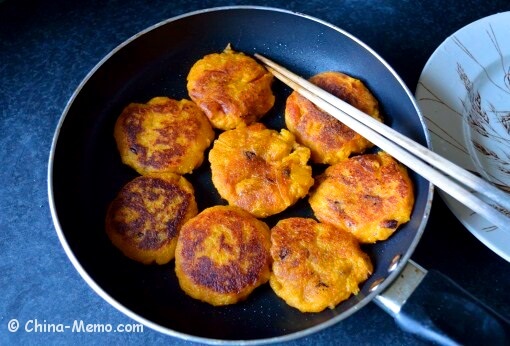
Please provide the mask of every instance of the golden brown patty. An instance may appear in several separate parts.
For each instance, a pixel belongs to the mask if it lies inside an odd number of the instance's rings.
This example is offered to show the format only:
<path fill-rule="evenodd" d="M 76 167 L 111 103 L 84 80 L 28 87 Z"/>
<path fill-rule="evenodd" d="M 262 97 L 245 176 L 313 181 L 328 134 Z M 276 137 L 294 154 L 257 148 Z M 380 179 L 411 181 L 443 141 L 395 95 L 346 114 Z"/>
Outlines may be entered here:
<path fill-rule="evenodd" d="M 266 217 L 281 212 L 307 194 L 314 181 L 311 168 L 307 163 L 310 153 L 309 149 L 296 143 L 294 136 L 288 131 L 283 128 L 279 134 L 276 130 L 267 129 L 261 122 L 246 127 L 242 127 L 222 133 L 214 143 L 209 155 L 209 160 L 211 164 L 212 180 L 220 195 L 232 205 L 238 206 L 248 211 L 256 217 Z"/>
<path fill-rule="evenodd" d="M 125 108 L 115 124 L 114 134 L 123 162 L 136 170 L 139 174 L 170 172 L 182 174 L 189 173 L 203 162 L 205 150 L 213 140 L 215 135 L 211 125 L 199 107 L 189 100 L 178 101 L 165 97 L 157 97 L 152 99 L 146 104 L 132 103 Z"/>
<path fill-rule="evenodd" d="M 197 213 L 197 206 L 195 201 L 193 187 L 186 179 L 176 174 L 167 173 L 155 175 L 138 177 L 125 185 L 120 191 L 109 207 L 106 219 L 106 231 L 113 244 L 123 252 L 128 258 L 147 264 L 154 262 L 164 264 L 174 258 L 175 248 L 179 232 L 183 224 Z"/>
<path fill-rule="evenodd" d="M 270 284 L 275 293 L 289 304 L 303 312 L 319 312 L 328 307 L 333 308 L 351 295 L 359 292 L 359 284 L 367 279 L 373 269 L 370 259 L 360 248 L 356 239 L 349 233 L 331 225 L 319 223 L 309 218 L 288 218 L 280 221 L 271 231 L 271 254 L 273 262 Z"/>
<path fill-rule="evenodd" d="M 203 211 L 194 218 L 187 222 L 182 229 L 177 243 L 175 269 L 181 288 L 190 296 L 216 306 L 232 304 L 244 299 L 258 286 L 267 282 L 270 274 L 270 238 L 268 226 L 263 222 L 258 220 L 242 209 L 231 206 L 214 206 Z"/>
<path fill-rule="evenodd" d="M 360 242 L 369 243 L 387 239 L 402 223 L 409 221 L 414 202 L 413 186 L 405 167 L 400 164 L 387 154 L 382 151 L 377 154 L 369 154 L 357 156 L 327 168 L 323 175 L 317 180 L 317 187 L 312 190 L 309 201 L 315 215 L 321 222 L 330 223 L 336 226 L 350 231 Z"/>
<path fill-rule="evenodd" d="M 298 142 L 310 148 L 312 160 L 316 163 L 332 164 L 342 161 L 354 153 L 360 153 L 374 145 L 333 117 L 324 112 L 296 92 L 294 92 L 287 98 L 285 113 L 285 120 L 287 128 L 296 135 Z M 380 121 L 383 121 L 379 111 L 378 102 L 361 81 L 339 72 L 324 72 L 312 77 L 310 81 L 321 88 L 327 91 Z"/>
<path fill-rule="evenodd" d="M 210 120 L 214 127 L 225 130 L 234 128 L 242 124 L 250 124 L 258 120 L 272 108 L 275 98 L 271 89 L 272 75 L 252 58 L 241 53 L 235 52 L 228 46 L 223 52 L 207 55 L 192 66 L 187 78 L 187 87 L 190 98 L 201 107 Z"/>

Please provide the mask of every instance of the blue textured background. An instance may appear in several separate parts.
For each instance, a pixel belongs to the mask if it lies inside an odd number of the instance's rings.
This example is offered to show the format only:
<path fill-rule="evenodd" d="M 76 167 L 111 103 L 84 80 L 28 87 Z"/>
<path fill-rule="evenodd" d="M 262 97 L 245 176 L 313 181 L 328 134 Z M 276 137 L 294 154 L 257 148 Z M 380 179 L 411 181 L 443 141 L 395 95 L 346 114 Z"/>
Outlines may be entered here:
<path fill-rule="evenodd" d="M 29 333 L 22 330 L 27 321 L 36 319 L 40 322 L 72 324 L 73 320 L 82 320 L 86 323 L 135 323 L 94 293 L 72 266 L 60 244 L 53 226 L 47 200 L 47 164 L 52 137 L 59 118 L 74 89 L 99 60 L 123 41 L 145 28 L 170 17 L 204 8 L 236 4 L 278 7 L 308 14 L 329 22 L 351 33 L 373 48 L 394 68 L 411 90 L 415 89 L 421 70 L 436 47 L 451 34 L 468 23 L 491 14 L 510 10 L 509 1 L 338 1 L 326 0 L 300 1 L 108 1 L 42 1 L 0 0 L 0 320 L 0 345 L 15 344 L 101 344 L 109 342 L 131 344 L 171 344 L 182 345 L 191 343 L 160 334 L 147 328 L 141 333 Z M 434 202 L 429 224 L 413 258 L 424 267 L 445 273 L 488 304 L 496 307 L 506 316 L 510 316 L 510 265 L 479 243 L 453 216 L 437 196 Z M 330 344 L 359 345 L 421 345 L 421 341 L 399 330 L 391 318 L 374 305 L 370 304 L 341 323 L 309 337 L 286 343 L 292 345 Z M 22 325 L 18 333 L 9 333 L 6 325 L 15 317 Z"/>

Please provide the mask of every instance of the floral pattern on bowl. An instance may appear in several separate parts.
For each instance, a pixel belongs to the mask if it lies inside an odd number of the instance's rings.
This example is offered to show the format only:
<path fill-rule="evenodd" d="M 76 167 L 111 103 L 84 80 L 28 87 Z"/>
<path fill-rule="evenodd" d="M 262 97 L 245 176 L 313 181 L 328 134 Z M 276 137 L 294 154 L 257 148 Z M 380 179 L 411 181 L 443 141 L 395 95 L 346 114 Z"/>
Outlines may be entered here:
<path fill-rule="evenodd" d="M 425 119 L 431 140 L 432 149 L 441 155 L 491 182 L 502 190 L 510 192 L 510 34 L 510 12 L 505 12 L 481 19 L 461 29 L 447 39 L 438 47 L 424 67 L 416 91 L 416 98 Z M 491 224 L 478 215 L 440 191 L 441 196 L 452 211 L 470 232 L 497 254 L 510 261 L 510 234 Z"/>

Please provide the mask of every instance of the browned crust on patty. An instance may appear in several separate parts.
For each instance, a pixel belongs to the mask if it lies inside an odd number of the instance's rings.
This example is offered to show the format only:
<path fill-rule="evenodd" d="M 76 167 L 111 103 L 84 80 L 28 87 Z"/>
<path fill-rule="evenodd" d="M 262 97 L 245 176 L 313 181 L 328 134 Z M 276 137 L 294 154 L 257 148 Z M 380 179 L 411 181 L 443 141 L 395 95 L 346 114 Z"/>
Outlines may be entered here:
<path fill-rule="evenodd" d="M 194 298 L 207 302 L 213 305 L 223 305 L 232 304 L 244 299 L 257 287 L 269 279 L 270 258 L 269 251 L 270 245 L 269 230 L 268 226 L 245 211 L 239 208 L 231 206 L 216 206 L 204 210 L 182 228 L 179 238 L 176 251 L 176 271 L 181 287 L 186 293 Z"/>
<path fill-rule="evenodd" d="M 350 233 L 331 225 L 319 223 L 311 218 L 294 217 L 279 221 L 277 225 L 271 229 L 271 253 L 273 261 L 270 284 L 276 294 L 290 305 L 304 312 L 319 312 L 327 308 L 333 308 L 342 301 L 359 292 L 359 284 L 367 279 L 373 270 L 369 257 L 361 250 L 357 241 Z"/>
<path fill-rule="evenodd" d="M 175 100 L 165 97 L 157 97 L 152 99 L 146 104 L 132 103 L 125 108 L 115 124 L 114 135 L 121 157 L 124 163 L 134 168 L 138 173 L 142 174 L 169 172 L 181 174 L 189 173 L 203 162 L 205 149 L 209 146 L 214 138 L 214 132 L 211 125 L 199 107 L 189 100 Z"/>
<path fill-rule="evenodd" d="M 285 113 L 285 119 L 286 125 L 291 132 L 295 134 L 298 141 L 311 149 L 311 158 L 315 163 L 334 164 L 347 158 L 354 153 L 362 153 L 373 144 L 333 117 L 321 110 L 312 103 L 294 91 L 287 99 Z M 310 78 L 311 82 L 378 120 L 383 121 L 380 114 L 378 102 L 375 98 L 361 81 L 339 72 L 324 72 Z"/>
<path fill-rule="evenodd" d="M 157 175 L 137 177 L 123 187 L 112 202 L 108 210 L 106 220 L 106 231 L 112 242 L 117 247 L 127 256 L 134 260 L 147 264 L 155 262 L 159 264 L 164 264 L 174 258 L 175 247 L 180 229 L 186 221 L 197 214 L 197 208 L 191 184 L 182 177 L 174 174 L 169 173 Z"/>
<path fill-rule="evenodd" d="M 200 106 L 210 120 L 214 127 L 225 130 L 232 129 L 242 124 L 247 125 L 257 121 L 271 109 L 275 100 L 271 87 L 273 76 L 261 65 L 254 59 L 242 53 L 233 51 L 229 45 L 223 52 L 206 55 L 192 66 L 187 78 L 187 87 L 190 98 Z"/>
<path fill-rule="evenodd" d="M 232 205 L 238 206 L 248 211 L 256 217 L 265 217 L 279 213 L 295 203 L 301 198 L 305 197 L 309 189 L 313 185 L 312 170 L 308 163 L 310 153 L 309 149 L 296 143 L 293 135 L 288 131 L 284 129 L 279 132 L 266 128 L 262 123 L 256 123 L 249 126 L 223 132 L 215 142 L 209 154 L 213 182 L 220 195 Z"/>
<path fill-rule="evenodd" d="M 323 175 L 317 179 L 316 185 L 311 191 L 309 201 L 316 217 L 322 222 L 329 223 L 348 230 L 356 236 L 360 242 L 369 243 L 387 239 L 401 224 L 409 221 L 414 203 L 414 197 L 413 186 L 406 169 L 389 155 L 383 152 L 376 154 L 368 154 L 356 156 L 327 168 Z"/>

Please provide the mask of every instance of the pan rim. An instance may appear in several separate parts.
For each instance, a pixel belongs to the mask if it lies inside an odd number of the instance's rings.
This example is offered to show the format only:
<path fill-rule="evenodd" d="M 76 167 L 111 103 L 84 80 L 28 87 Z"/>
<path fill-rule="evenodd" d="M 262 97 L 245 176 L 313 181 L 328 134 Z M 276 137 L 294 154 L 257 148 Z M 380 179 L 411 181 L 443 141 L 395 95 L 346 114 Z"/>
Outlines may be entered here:
<path fill-rule="evenodd" d="M 160 333 L 188 341 L 210 344 L 239 345 L 255 345 L 289 341 L 311 335 L 327 328 L 348 317 L 366 305 L 391 284 L 410 258 L 420 240 L 428 220 L 433 198 L 434 186 L 429 182 L 428 193 L 424 213 L 412 242 L 394 270 L 389 274 L 379 286 L 352 307 L 336 316 L 315 326 L 296 332 L 279 336 L 261 339 L 242 340 L 226 340 L 209 338 L 183 333 L 157 324 L 137 314 L 124 306 L 105 291 L 96 283 L 79 262 L 66 239 L 58 217 L 53 190 L 53 170 L 55 153 L 60 133 L 69 111 L 77 97 L 81 92 L 83 88 L 102 65 L 106 63 L 113 55 L 138 38 L 160 27 L 184 18 L 200 15 L 205 13 L 235 10 L 251 10 L 277 12 L 299 17 L 319 23 L 349 38 L 366 50 L 385 66 L 407 95 L 416 111 L 423 130 L 427 146 L 430 147 L 430 137 L 423 117 L 413 95 L 400 77 L 387 62 L 372 49 L 353 35 L 334 25 L 321 19 L 302 13 L 285 9 L 266 6 L 234 5 L 207 8 L 185 13 L 163 20 L 140 31 L 119 44 L 106 55 L 86 74 L 69 99 L 60 117 L 53 136 L 48 162 L 47 177 L 48 199 L 52 220 L 60 242 L 67 256 L 80 275 L 93 290 L 97 294 L 116 309 L 132 319 Z"/>

